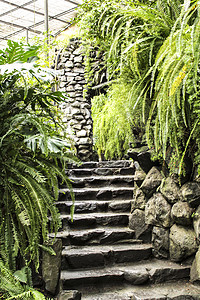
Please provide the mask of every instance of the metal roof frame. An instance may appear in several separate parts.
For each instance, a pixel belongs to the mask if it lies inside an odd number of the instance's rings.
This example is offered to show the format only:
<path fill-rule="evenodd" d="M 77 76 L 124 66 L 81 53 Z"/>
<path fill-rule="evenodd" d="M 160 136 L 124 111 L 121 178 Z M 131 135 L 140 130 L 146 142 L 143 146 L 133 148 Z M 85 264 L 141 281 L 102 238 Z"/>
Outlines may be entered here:
<path fill-rule="evenodd" d="M 53 30 L 52 34 L 55 38 L 61 31 L 69 27 L 71 23 L 71 21 L 75 14 L 75 10 L 82 1 L 80 0 L 29 0 L 0 0 L 0 29 L 3 28 L 0 31 L 0 47 L 2 42 L 11 38 L 16 40 L 23 32 L 25 36 L 27 36 L 27 32 L 32 34 L 32 36 L 36 35 L 40 35 L 45 32 L 48 25 L 41 27 L 41 25 L 45 24 L 49 24 L 49 29 L 51 32 L 51 22 L 54 22 Z M 51 4 L 51 9 L 45 6 L 45 5 Z M 38 9 L 32 7 L 36 4 Z M 44 9 L 42 6 L 42 1 L 44 2 Z M 37 16 L 37 21 L 34 20 Z M 30 23 L 32 18 L 32 25 Z"/>

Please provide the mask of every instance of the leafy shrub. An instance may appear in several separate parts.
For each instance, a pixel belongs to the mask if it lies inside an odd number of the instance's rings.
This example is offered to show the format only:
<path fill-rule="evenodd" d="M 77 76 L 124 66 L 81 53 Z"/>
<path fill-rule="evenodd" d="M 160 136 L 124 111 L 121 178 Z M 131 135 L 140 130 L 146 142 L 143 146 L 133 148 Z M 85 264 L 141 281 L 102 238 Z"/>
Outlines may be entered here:
<path fill-rule="evenodd" d="M 27 266 L 33 261 L 37 270 L 39 266 L 39 254 L 41 247 L 53 253 L 50 248 L 44 247 L 43 243 L 48 240 L 49 224 L 49 218 L 51 219 L 50 226 L 50 231 L 56 233 L 60 225 L 59 214 L 55 204 L 59 194 L 58 183 L 58 177 L 66 183 L 71 191 L 71 185 L 65 174 L 65 166 L 66 162 L 76 161 L 70 140 L 65 136 L 57 104 L 61 101 L 68 101 L 62 93 L 52 91 L 50 80 L 52 76 L 52 71 L 45 71 L 36 64 L 37 49 L 10 41 L 5 52 L 1 52 L 0 97 L 0 190 L 1 197 L 0 206 L 0 255 L 2 264 L 8 269 L 15 271 L 16 267 L 16 259 L 19 255 L 23 257 L 24 261 Z"/>

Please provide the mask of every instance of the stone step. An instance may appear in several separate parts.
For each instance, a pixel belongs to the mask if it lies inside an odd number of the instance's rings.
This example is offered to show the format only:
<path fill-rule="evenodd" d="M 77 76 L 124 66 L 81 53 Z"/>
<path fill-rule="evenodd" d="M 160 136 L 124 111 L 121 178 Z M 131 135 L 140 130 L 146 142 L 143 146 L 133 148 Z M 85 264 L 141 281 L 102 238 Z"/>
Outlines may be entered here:
<path fill-rule="evenodd" d="M 129 214 L 127 213 L 94 213 L 89 215 L 87 214 L 82 214 L 74 215 L 73 220 L 72 222 L 71 217 L 72 216 L 62 214 L 60 217 L 62 224 L 62 229 L 68 228 L 69 227 L 73 228 L 75 227 L 79 227 L 80 229 L 100 226 L 127 226 L 129 221 Z"/>
<path fill-rule="evenodd" d="M 102 161 L 96 162 L 98 161 L 83 162 L 80 166 L 74 165 L 73 164 L 68 166 L 69 169 L 73 169 L 74 167 L 78 169 L 91 168 L 118 168 L 129 167 L 133 165 L 133 164 L 132 160 L 118 160 L 116 161 Z"/>
<path fill-rule="evenodd" d="M 129 229 L 126 227 L 113 228 L 111 227 L 99 227 L 101 228 L 97 228 L 85 230 L 67 230 L 60 232 L 58 232 L 57 237 L 57 238 L 61 238 L 63 246 L 70 245 L 95 245 L 105 244 L 128 243 L 142 243 L 142 240 L 135 239 L 135 235 L 134 231 Z M 53 238 L 55 234 L 50 234 L 49 236 Z"/>
<path fill-rule="evenodd" d="M 96 176 L 102 176 L 121 175 L 134 175 L 135 171 L 135 168 L 133 167 L 125 167 L 121 168 L 93 168 L 95 169 L 89 168 L 84 168 L 82 169 L 78 168 L 68 169 L 66 172 L 66 174 L 70 177 L 74 177 L 72 176 L 78 177 L 82 177 L 91 176 L 95 177 Z"/>
<path fill-rule="evenodd" d="M 75 199 L 78 200 L 89 200 L 93 199 L 100 200 L 106 200 L 119 199 L 117 200 L 133 199 L 133 193 L 134 189 L 133 187 L 125 188 L 121 187 L 117 188 L 106 187 L 104 188 L 100 187 L 102 188 L 86 188 L 74 189 Z M 68 189 L 60 189 L 59 201 L 63 201 L 70 200 L 70 193 Z"/>
<path fill-rule="evenodd" d="M 107 201 L 87 200 L 83 201 L 75 201 L 75 213 L 83 213 L 104 212 L 109 212 L 107 211 L 114 212 L 130 212 L 131 210 L 131 206 L 132 200 L 117 200 L 113 201 L 105 200 Z M 71 201 L 59 201 L 55 203 L 61 214 L 66 214 L 70 213 L 70 210 L 72 203 Z"/>
<path fill-rule="evenodd" d="M 152 246 L 148 244 L 134 244 L 132 245 L 113 245 L 83 246 L 75 247 L 75 246 L 71 248 L 67 247 L 62 251 L 62 270 L 75 269 L 102 267 L 119 263 L 133 262 L 142 260 L 147 259 L 151 256 L 152 252 Z"/>
<path fill-rule="evenodd" d="M 103 187 L 107 186 L 112 187 L 133 187 L 134 185 L 134 177 L 133 175 L 129 176 L 118 176 L 115 175 L 111 176 L 106 176 L 86 177 L 78 178 L 74 177 L 70 177 L 70 178 L 72 182 L 72 186 L 75 188 L 95 187 Z"/>
<path fill-rule="evenodd" d="M 111 288 L 107 287 L 108 291 L 104 292 L 105 288 L 105 283 L 99 290 L 94 288 L 94 285 L 91 289 L 89 285 L 87 290 L 83 290 L 81 299 L 84 300 L 200 300 L 200 287 L 192 284 L 186 280 L 178 280 L 174 282 L 168 282 L 156 284 L 150 284 L 141 286 L 123 285 L 120 289 L 118 285 L 113 285 Z"/>
<path fill-rule="evenodd" d="M 84 296 L 84 290 L 87 290 L 90 284 L 95 284 L 92 289 L 98 289 L 98 285 L 105 284 L 113 284 L 113 282 L 118 281 L 118 286 L 116 290 L 120 290 L 121 286 L 123 286 L 123 283 L 132 284 L 132 291 L 135 286 L 142 285 L 142 288 L 140 287 L 139 291 L 143 292 L 143 285 L 147 283 L 155 284 L 169 282 L 173 280 L 176 281 L 182 279 L 188 279 L 190 271 L 190 266 L 182 266 L 178 264 L 163 260 L 152 259 L 152 260 L 143 261 L 132 263 L 121 264 L 117 264 L 111 267 L 97 268 L 90 269 L 84 270 L 75 270 L 61 271 L 61 279 L 64 289 L 67 289 L 73 287 L 80 290 Z M 120 258 L 120 254 L 117 256 Z"/>

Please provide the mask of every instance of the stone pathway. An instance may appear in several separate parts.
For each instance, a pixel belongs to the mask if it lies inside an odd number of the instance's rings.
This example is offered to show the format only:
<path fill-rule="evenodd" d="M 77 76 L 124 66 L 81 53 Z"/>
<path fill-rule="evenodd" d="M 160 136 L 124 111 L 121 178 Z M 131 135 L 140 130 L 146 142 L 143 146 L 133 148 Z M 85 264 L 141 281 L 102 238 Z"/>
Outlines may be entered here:
<path fill-rule="evenodd" d="M 170 299 L 182 300 L 200 299 L 200 288 L 190 284 L 188 280 L 191 266 L 176 264 L 168 261 L 153 259 L 151 245 L 135 238 L 134 232 L 128 228 L 129 216 L 133 199 L 134 171 L 130 161 L 114 161 L 112 162 L 92 162 L 84 163 L 81 167 L 68 170 L 69 177 L 73 180 L 73 185 L 76 199 L 74 219 L 72 223 L 69 213 L 71 204 L 68 189 L 61 188 L 60 199 L 57 204 L 61 213 L 62 229 L 58 235 L 63 241 L 61 284 L 63 290 L 77 290 L 82 293 L 81 300 L 122 300 L 133 299 L 137 300 Z M 80 299 L 79 293 L 72 292 L 73 298 L 63 294 L 61 300 L 74 299 Z"/>

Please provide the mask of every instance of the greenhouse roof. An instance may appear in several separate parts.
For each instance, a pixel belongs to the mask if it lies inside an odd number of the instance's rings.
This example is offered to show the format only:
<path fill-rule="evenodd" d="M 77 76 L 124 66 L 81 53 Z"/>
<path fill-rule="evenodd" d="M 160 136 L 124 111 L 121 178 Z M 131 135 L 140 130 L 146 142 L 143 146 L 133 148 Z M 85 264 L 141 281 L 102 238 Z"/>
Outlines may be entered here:
<path fill-rule="evenodd" d="M 0 47 L 4 46 L 8 39 L 14 40 L 18 40 L 23 37 L 27 39 L 40 35 L 45 32 L 47 27 L 45 27 L 46 20 L 45 16 L 49 15 L 48 16 L 48 25 L 49 31 L 51 35 L 56 36 L 63 30 L 69 27 L 71 21 L 75 15 L 75 10 L 79 4 L 81 4 L 82 0 L 14 0 L 0 0 Z"/>

